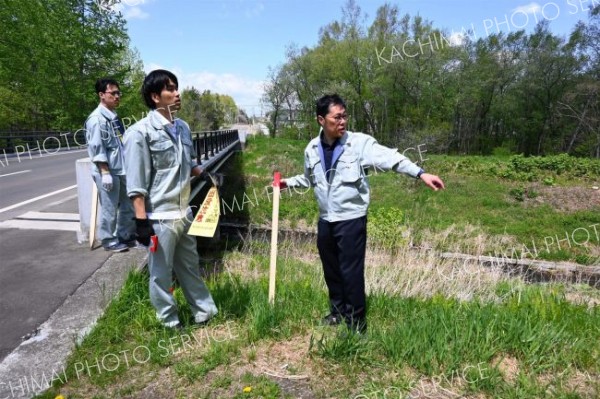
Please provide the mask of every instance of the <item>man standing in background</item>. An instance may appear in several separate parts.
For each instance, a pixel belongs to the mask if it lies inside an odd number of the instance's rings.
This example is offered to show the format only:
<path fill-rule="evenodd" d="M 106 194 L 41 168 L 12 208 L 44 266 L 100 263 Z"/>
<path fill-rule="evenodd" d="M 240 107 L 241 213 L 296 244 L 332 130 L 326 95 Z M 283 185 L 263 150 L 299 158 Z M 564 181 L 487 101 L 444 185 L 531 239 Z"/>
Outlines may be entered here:
<path fill-rule="evenodd" d="M 396 150 L 381 145 L 370 135 L 346 131 L 348 117 L 344 101 L 336 94 L 324 96 L 317 100 L 316 107 L 317 120 L 321 128 L 318 136 L 309 142 L 304 154 L 304 173 L 281 181 L 283 187 L 313 187 L 319 208 L 317 244 L 329 293 L 330 312 L 323 320 L 323 324 L 334 325 L 345 322 L 350 329 L 359 333 L 366 333 L 366 300 L 364 270 L 367 232 L 367 212 L 370 201 L 370 189 L 365 170 L 371 168 L 383 171 L 392 170 L 418 179 L 434 190 L 445 189 L 442 180 L 437 176 L 427 173 Z"/>
<path fill-rule="evenodd" d="M 85 123 L 85 128 L 88 146 L 88 153 L 93 165 L 92 176 L 98 189 L 101 211 L 98 229 L 98 236 L 105 250 L 115 252 L 127 251 L 129 247 L 136 247 L 134 216 L 132 204 L 127 195 L 123 151 L 122 136 L 124 130 L 115 110 L 119 103 L 121 94 L 118 82 L 110 78 L 101 78 L 96 81 L 95 89 L 100 101 L 98 107 L 90 114 Z"/>

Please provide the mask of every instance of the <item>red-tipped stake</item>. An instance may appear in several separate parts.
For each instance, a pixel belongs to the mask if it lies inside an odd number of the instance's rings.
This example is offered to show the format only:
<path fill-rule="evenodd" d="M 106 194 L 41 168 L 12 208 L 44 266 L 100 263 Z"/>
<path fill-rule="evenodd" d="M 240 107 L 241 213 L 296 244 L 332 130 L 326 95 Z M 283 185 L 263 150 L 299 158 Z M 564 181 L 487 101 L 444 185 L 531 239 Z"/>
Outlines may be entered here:
<path fill-rule="evenodd" d="M 268 296 L 269 302 L 272 306 L 274 304 L 275 292 L 276 268 L 278 237 L 278 222 L 279 208 L 280 186 L 281 174 L 278 172 L 274 172 L 273 187 L 273 202 L 272 221 L 271 244 L 270 260 L 269 283 L 269 291 Z"/>
<path fill-rule="evenodd" d="M 158 248 L 158 239 L 157 235 L 153 235 L 150 237 L 151 241 L 149 249 L 152 253 L 156 252 Z"/>

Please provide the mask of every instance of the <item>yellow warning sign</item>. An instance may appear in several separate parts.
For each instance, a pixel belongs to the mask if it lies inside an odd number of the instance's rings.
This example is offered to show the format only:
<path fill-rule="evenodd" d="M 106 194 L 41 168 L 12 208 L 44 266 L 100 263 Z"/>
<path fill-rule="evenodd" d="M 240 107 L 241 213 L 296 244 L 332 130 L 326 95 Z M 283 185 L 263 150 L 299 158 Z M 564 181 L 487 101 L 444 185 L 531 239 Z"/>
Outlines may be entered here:
<path fill-rule="evenodd" d="M 206 197 L 200 207 L 187 234 L 204 237 L 213 237 L 217 227 L 220 215 L 220 204 L 219 195 L 216 187 L 213 186 L 208 192 Z"/>

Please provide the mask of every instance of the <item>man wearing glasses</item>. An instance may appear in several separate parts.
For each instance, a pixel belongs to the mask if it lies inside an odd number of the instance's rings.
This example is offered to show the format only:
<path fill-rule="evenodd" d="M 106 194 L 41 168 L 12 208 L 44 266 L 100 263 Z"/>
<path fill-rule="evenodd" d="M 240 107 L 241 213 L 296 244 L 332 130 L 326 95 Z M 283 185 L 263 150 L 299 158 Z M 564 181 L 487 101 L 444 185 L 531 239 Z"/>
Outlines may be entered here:
<path fill-rule="evenodd" d="M 129 247 L 136 247 L 134 215 L 132 203 L 127 195 L 122 141 L 123 127 L 115 111 L 119 103 L 121 94 L 117 80 L 109 78 L 102 78 L 97 80 L 95 88 L 100 100 L 98 107 L 90 114 L 85 123 L 85 127 L 89 156 L 93 165 L 92 176 L 98 188 L 101 211 L 98 229 L 98 236 L 105 250 L 115 252 L 127 251 Z"/>
<path fill-rule="evenodd" d="M 346 130 L 347 121 L 346 106 L 342 98 L 334 94 L 321 97 L 316 104 L 317 121 L 321 127 L 318 137 L 311 140 L 305 150 L 304 174 L 281 180 L 281 187 L 313 187 L 319 208 L 317 244 L 329 293 L 330 313 L 322 320 L 325 325 L 336 325 L 344 321 L 351 330 L 360 333 L 366 332 L 366 301 L 364 271 L 366 240 L 367 211 L 370 199 L 365 169 L 372 168 L 383 171 L 390 170 L 408 175 L 421 180 L 434 190 L 443 189 L 445 183 L 437 176 L 427 173 L 396 150 L 381 145 L 371 136 Z"/>

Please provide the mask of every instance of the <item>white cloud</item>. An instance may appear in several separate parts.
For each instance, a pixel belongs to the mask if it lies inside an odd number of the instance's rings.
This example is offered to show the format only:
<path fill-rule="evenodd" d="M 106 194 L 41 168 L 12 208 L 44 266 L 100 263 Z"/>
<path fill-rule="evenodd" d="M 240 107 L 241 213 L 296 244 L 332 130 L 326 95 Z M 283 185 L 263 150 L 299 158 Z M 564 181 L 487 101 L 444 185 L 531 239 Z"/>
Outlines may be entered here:
<path fill-rule="evenodd" d="M 223 19 L 239 18 L 242 14 L 247 19 L 252 19 L 260 17 L 265 9 L 264 2 L 256 0 L 213 0 L 221 5 L 218 10 L 219 17 Z"/>
<path fill-rule="evenodd" d="M 144 4 L 148 3 L 149 0 L 121 0 L 120 2 L 114 3 L 110 0 L 95 0 L 96 4 L 103 9 L 110 12 L 112 11 L 121 13 L 125 19 L 129 20 L 134 19 L 145 19 L 149 17 L 148 13 L 143 11 L 140 6 Z"/>
<path fill-rule="evenodd" d="M 263 93 L 264 81 L 250 79 L 239 75 L 228 73 L 216 73 L 207 71 L 193 72 L 184 71 L 179 67 L 172 68 L 164 67 L 157 64 L 149 64 L 146 68 L 146 73 L 156 69 L 166 69 L 172 71 L 178 78 L 180 90 L 193 86 L 201 92 L 205 90 L 209 90 L 214 93 L 224 94 L 232 97 L 236 103 L 238 107 L 243 109 L 250 115 L 260 115 L 261 111 L 260 99 Z"/>
<path fill-rule="evenodd" d="M 137 19 L 145 19 L 149 17 L 149 14 L 145 12 L 139 7 L 125 7 L 122 11 L 124 18 L 128 20 Z"/>
<path fill-rule="evenodd" d="M 122 0 L 122 4 L 124 4 L 128 6 L 133 7 L 146 3 L 146 0 Z"/>
<path fill-rule="evenodd" d="M 537 3 L 533 2 L 526 5 L 520 6 L 512 10 L 513 14 L 516 13 L 532 14 L 533 15 L 542 11 L 542 7 Z"/>
<path fill-rule="evenodd" d="M 251 8 L 246 9 L 245 14 L 246 18 L 251 19 L 260 16 L 265 7 L 263 3 L 261 2 L 257 2 L 255 6 Z"/>
<path fill-rule="evenodd" d="M 448 40 L 452 46 L 461 46 L 465 41 L 465 39 L 466 35 L 460 32 L 453 32 L 448 39 Z"/>

